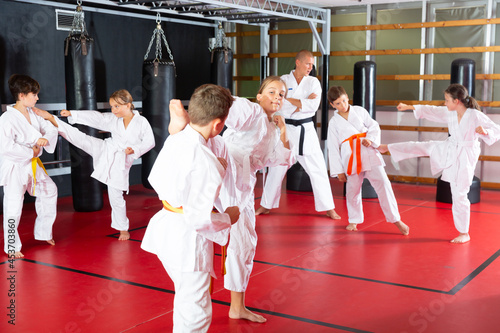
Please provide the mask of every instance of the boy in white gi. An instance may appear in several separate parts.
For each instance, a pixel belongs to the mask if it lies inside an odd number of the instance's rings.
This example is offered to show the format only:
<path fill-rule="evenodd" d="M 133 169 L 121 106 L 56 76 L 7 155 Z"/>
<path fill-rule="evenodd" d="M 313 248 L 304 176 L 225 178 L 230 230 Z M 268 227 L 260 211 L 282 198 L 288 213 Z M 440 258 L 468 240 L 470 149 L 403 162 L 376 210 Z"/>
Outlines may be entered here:
<path fill-rule="evenodd" d="M 56 217 L 57 209 L 57 187 L 47 174 L 39 158 L 44 149 L 50 153 L 54 152 L 57 141 L 57 130 L 43 119 L 35 114 L 32 109 L 38 100 L 40 86 L 37 81 L 26 75 L 13 74 L 8 80 L 9 88 L 16 101 L 14 105 L 8 106 L 6 111 L 0 118 L 0 186 L 4 186 L 3 211 L 4 251 L 12 258 L 20 258 L 25 257 L 21 251 L 22 244 L 18 232 L 18 227 L 22 211 L 25 191 L 36 198 L 35 208 L 38 215 L 35 221 L 34 235 L 35 239 L 47 241 L 50 245 L 55 245 L 52 234 L 52 227 Z"/>
<path fill-rule="evenodd" d="M 321 149 L 315 124 L 313 118 L 319 107 L 321 100 L 321 84 L 317 78 L 309 75 L 313 67 L 314 61 L 313 54 L 307 50 L 302 50 L 296 54 L 295 62 L 296 68 L 289 73 L 281 76 L 288 89 L 280 112 L 285 118 L 287 133 L 293 154 L 309 176 L 314 196 L 315 208 L 317 212 L 326 211 L 327 216 L 333 219 L 341 219 L 336 212 L 324 156 Z M 261 206 L 256 210 L 256 215 L 269 213 L 271 209 L 279 207 L 279 203 L 281 195 L 282 182 L 289 167 L 285 166 L 274 166 L 269 169 L 261 200 Z"/>
<path fill-rule="evenodd" d="M 286 86 L 281 78 L 277 76 L 270 76 L 263 81 L 257 95 L 258 103 L 253 103 L 244 98 L 235 97 L 235 101 L 232 106 L 225 124 L 227 128 L 223 136 L 231 157 L 227 172 L 231 172 L 233 177 L 225 177 L 220 196 L 222 207 L 237 206 L 241 207 L 241 214 L 237 224 L 232 227 L 230 233 L 231 241 L 227 249 L 226 270 L 224 281 L 225 288 L 231 291 L 231 303 L 229 313 L 229 317 L 233 319 L 244 319 L 261 323 L 267 321 L 264 317 L 249 310 L 245 305 L 245 295 L 253 265 L 257 242 L 257 236 L 255 228 L 254 191 L 256 180 L 256 172 L 264 167 L 282 165 L 288 167 L 295 162 L 294 156 L 290 150 L 287 138 L 287 132 L 283 117 L 274 115 L 282 106 L 283 99 L 286 95 Z M 178 128 L 182 128 L 190 117 L 179 103 L 175 114 L 171 114 L 170 132 L 173 123 Z M 217 153 L 212 144 L 212 150 Z"/>
<path fill-rule="evenodd" d="M 69 125 L 43 110 L 35 109 L 36 113 L 50 121 L 58 128 L 59 134 L 71 143 L 93 157 L 94 170 L 91 176 L 101 182 L 107 185 L 110 204 L 112 209 L 111 216 L 111 227 L 120 232 L 119 240 L 126 240 L 130 239 L 129 228 L 129 220 L 126 214 L 126 203 L 123 196 L 124 191 L 128 193 L 129 187 L 129 172 L 133 162 L 154 147 L 154 134 L 147 119 L 134 110 L 132 96 L 127 90 L 123 89 L 115 92 L 111 95 L 109 101 L 112 111 L 104 113 L 96 111 L 75 111 L 61 110 L 61 116 L 68 117 L 68 121 L 72 124 L 78 123 L 112 133 L 111 137 L 104 140 L 90 136 Z"/>
<path fill-rule="evenodd" d="M 168 137 L 154 164 L 148 179 L 162 201 L 164 208 L 151 219 L 146 231 L 141 247 L 145 250 L 157 255 L 174 283 L 175 288 L 174 309 L 174 332 L 207 332 L 211 322 L 212 310 L 209 290 L 210 282 L 210 275 L 215 276 L 213 269 L 213 243 L 227 245 L 231 225 L 239 219 L 239 207 L 228 207 L 224 213 L 212 213 L 214 203 L 218 197 L 225 171 L 224 166 L 210 149 L 209 142 L 222 130 L 233 99 L 228 90 L 215 85 L 203 85 L 195 90 L 189 104 L 190 123 L 181 131 Z"/>
<path fill-rule="evenodd" d="M 432 173 L 436 174 L 442 171 L 442 180 L 449 182 L 452 196 L 452 213 L 455 226 L 459 233 L 457 237 L 451 240 L 452 243 L 465 243 L 470 241 L 469 229 L 470 221 L 470 202 L 467 196 L 473 180 L 474 172 L 481 150 L 479 141 L 480 137 L 486 144 L 490 145 L 500 139 L 500 127 L 481 112 L 477 101 L 469 95 L 467 89 L 461 84 L 451 84 L 444 92 L 445 102 L 445 107 L 421 105 L 408 105 L 401 103 L 397 106 L 399 111 L 412 109 L 417 120 L 422 118 L 441 123 L 447 123 L 449 133 L 449 137 L 443 141 L 409 142 L 382 145 L 377 149 L 382 152 L 390 151 L 393 161 L 398 162 L 408 158 L 426 156 L 430 156 L 431 169 Z"/>
<path fill-rule="evenodd" d="M 379 151 L 374 148 L 380 145 L 381 130 L 378 124 L 363 107 L 349 105 L 349 98 L 343 87 L 333 85 L 328 92 L 328 99 L 331 106 L 337 110 L 329 121 L 327 143 L 330 166 L 330 173 L 332 177 L 337 176 L 341 182 L 346 182 L 346 200 L 349 218 L 349 223 L 346 229 L 350 231 L 357 231 L 357 225 L 364 222 L 361 190 L 364 177 L 368 179 L 378 195 L 380 205 L 387 221 L 394 224 L 404 236 L 409 234 L 409 227 L 401 221 L 395 197 L 389 180 L 384 169 L 385 164 Z"/>

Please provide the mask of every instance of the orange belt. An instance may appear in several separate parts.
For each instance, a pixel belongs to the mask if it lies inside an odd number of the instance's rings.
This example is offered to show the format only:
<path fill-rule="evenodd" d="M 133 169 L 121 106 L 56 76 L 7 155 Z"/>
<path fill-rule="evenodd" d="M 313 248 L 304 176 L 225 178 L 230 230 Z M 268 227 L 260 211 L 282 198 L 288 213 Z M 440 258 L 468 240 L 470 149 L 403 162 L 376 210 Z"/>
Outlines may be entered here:
<path fill-rule="evenodd" d="M 342 142 L 343 143 L 347 141 L 349 141 L 350 147 L 352 152 L 349 161 L 348 166 L 347 175 L 352 175 L 352 169 L 354 153 L 353 145 L 353 141 L 357 139 L 356 149 L 357 173 L 358 175 L 361 171 L 362 167 L 361 156 L 361 140 L 359 140 L 363 137 L 366 137 L 366 133 L 360 133 L 358 134 L 352 135 L 352 136 Z"/>
<path fill-rule="evenodd" d="M 42 167 L 45 173 L 47 174 L 46 170 L 40 158 L 36 157 L 34 158 L 32 158 L 31 162 L 32 166 L 33 176 L 33 195 L 35 195 L 36 177 L 36 173 L 37 165 Z"/>
<path fill-rule="evenodd" d="M 221 274 L 224 275 L 226 274 L 225 261 L 226 261 L 227 249 L 227 245 L 225 246 L 221 246 Z M 182 206 L 177 208 L 174 207 L 170 205 L 167 201 L 163 200 L 162 199 L 163 207 L 164 209 L 171 212 L 175 213 L 184 214 Z M 213 289 L 212 284 L 213 286 L 213 278 L 211 279 L 210 288 L 210 293 L 212 294 Z"/>

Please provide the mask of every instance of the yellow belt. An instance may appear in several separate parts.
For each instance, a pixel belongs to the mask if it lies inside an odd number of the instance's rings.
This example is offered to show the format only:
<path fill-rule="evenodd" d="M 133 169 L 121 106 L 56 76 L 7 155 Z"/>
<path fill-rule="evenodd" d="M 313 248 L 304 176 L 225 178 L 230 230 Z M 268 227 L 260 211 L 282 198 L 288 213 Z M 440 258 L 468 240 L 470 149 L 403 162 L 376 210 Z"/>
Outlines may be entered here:
<path fill-rule="evenodd" d="M 31 163 L 32 167 L 34 184 L 33 185 L 33 195 L 35 195 L 36 177 L 36 175 L 37 165 L 41 166 L 46 174 L 47 174 L 46 170 L 41 160 L 37 157 L 33 158 L 32 157 Z"/>
<path fill-rule="evenodd" d="M 163 208 L 167 210 L 168 211 L 181 214 L 185 213 L 183 211 L 183 210 L 182 206 L 178 208 L 176 208 L 170 205 L 167 201 L 163 200 L 162 199 L 163 207 Z"/>
<path fill-rule="evenodd" d="M 221 274 L 224 275 L 226 274 L 226 269 L 225 264 L 227 252 L 227 245 L 225 246 L 221 246 Z M 171 212 L 176 213 L 183 214 L 183 207 L 177 207 L 177 208 L 170 205 L 167 201 L 163 200 L 162 199 L 163 207 L 164 209 Z M 212 294 L 213 290 L 213 279 L 212 277 L 210 284 L 210 294 Z"/>

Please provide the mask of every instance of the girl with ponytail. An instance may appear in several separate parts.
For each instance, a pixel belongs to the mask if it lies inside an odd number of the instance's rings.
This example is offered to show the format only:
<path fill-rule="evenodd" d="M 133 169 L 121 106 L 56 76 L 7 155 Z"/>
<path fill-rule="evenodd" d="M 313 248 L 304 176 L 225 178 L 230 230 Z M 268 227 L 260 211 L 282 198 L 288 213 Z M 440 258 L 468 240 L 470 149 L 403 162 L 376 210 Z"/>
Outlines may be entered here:
<path fill-rule="evenodd" d="M 461 102 L 467 109 L 475 109 L 481 111 L 481 109 L 478 103 L 473 97 L 468 95 L 468 91 L 467 90 L 463 85 L 459 84 L 451 84 L 444 92 L 446 98 L 446 93 L 453 100 L 457 100 Z"/>
<path fill-rule="evenodd" d="M 468 90 L 461 84 L 452 84 L 444 91 L 445 106 L 415 105 L 408 105 L 401 102 L 397 107 L 399 111 L 412 110 L 417 119 L 425 119 L 436 122 L 447 123 L 449 132 L 448 138 L 443 141 L 405 142 L 379 146 L 379 151 L 384 152 L 389 151 L 393 160 L 397 162 L 407 158 L 429 156 L 431 165 L 431 173 L 436 174 L 442 171 L 442 180 L 449 182 L 452 196 L 452 213 L 455 226 L 459 233 L 457 237 L 451 240 L 452 243 L 465 243 L 470 241 L 469 231 L 470 219 L 470 202 L 467 197 L 473 178 L 476 165 L 481 151 L 478 139 L 482 139 L 486 144 L 490 145 L 500 139 L 500 126 L 489 119 L 486 115 L 482 113 L 476 100 L 468 94 Z"/>

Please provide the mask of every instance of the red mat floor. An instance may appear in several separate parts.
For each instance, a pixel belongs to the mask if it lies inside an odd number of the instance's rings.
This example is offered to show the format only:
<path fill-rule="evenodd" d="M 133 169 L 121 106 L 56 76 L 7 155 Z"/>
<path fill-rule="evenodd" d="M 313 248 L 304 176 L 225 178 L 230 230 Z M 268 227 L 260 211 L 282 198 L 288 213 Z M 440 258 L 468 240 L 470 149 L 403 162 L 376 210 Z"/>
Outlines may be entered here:
<path fill-rule="evenodd" d="M 284 191 L 281 206 L 269 215 L 257 217 L 258 245 L 254 268 L 246 296 L 246 303 L 249 308 L 264 315 L 268 320 L 264 325 L 228 318 L 229 292 L 223 289 L 222 278 L 216 281 L 213 296 L 213 319 L 210 332 L 444 332 L 500 332 L 500 192 L 482 190 L 480 203 L 471 205 L 471 243 L 457 245 L 448 242 L 458 234 L 453 225 L 450 204 L 435 203 L 435 187 L 400 184 L 393 184 L 402 218 L 410 227 L 410 236 L 401 236 L 393 225 L 386 223 L 376 198 L 364 200 L 365 221 L 356 232 L 346 232 L 347 212 L 341 184 L 332 179 L 336 208 L 343 220 L 334 221 L 314 211 L 313 193 Z M 154 192 L 136 184 L 126 198 L 131 228 L 131 241 L 119 242 L 115 231 L 110 226 L 110 210 L 106 194 L 104 208 L 101 212 L 79 213 L 73 211 L 71 196 L 58 201 L 58 215 L 54 228 L 55 247 L 33 239 L 34 204 L 25 204 L 20 229 L 25 259 L 9 263 L 6 254 L 0 262 L 0 306 L 1 310 L 0 332 L 169 332 L 172 328 L 173 285 L 157 257 L 139 249 L 148 220 L 162 207 Z M 9 324 L 10 315 L 15 315 L 15 326 Z M 260 196 L 262 184 L 259 180 L 256 197 Z"/>

